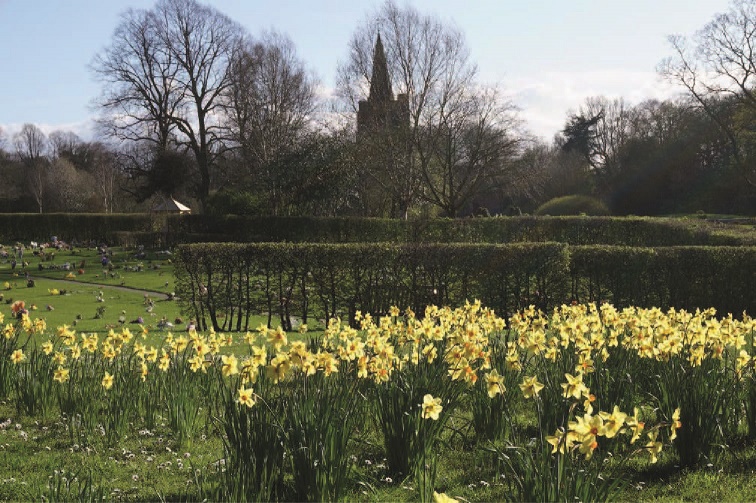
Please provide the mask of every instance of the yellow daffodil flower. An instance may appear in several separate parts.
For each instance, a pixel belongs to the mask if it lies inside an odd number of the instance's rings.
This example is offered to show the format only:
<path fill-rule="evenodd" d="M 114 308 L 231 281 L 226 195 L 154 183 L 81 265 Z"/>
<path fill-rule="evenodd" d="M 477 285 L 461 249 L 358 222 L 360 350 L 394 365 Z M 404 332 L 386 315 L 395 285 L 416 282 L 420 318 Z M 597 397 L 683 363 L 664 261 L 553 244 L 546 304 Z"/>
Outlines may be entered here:
<path fill-rule="evenodd" d="M 25 359 L 25 355 L 21 349 L 17 349 L 12 352 L 12 353 L 10 357 L 11 361 L 15 364 L 19 364 L 21 362 Z"/>
<path fill-rule="evenodd" d="M 107 390 L 111 389 L 114 383 L 114 376 L 110 374 L 110 373 L 106 371 L 101 383 L 103 387 Z"/>
<path fill-rule="evenodd" d="M 423 399 L 422 410 L 422 419 L 429 419 L 438 420 L 441 412 L 443 408 L 441 404 L 441 398 L 434 398 L 431 394 L 426 394 Z"/>
<path fill-rule="evenodd" d="M 537 397 L 538 393 L 544 388 L 544 385 L 538 381 L 536 376 L 531 377 L 525 377 L 522 384 L 519 385 L 523 393 L 523 397 L 527 399 Z"/>
<path fill-rule="evenodd" d="M 255 406 L 256 402 L 255 396 L 253 390 L 250 388 L 239 388 L 237 402 L 242 405 L 249 407 Z"/>

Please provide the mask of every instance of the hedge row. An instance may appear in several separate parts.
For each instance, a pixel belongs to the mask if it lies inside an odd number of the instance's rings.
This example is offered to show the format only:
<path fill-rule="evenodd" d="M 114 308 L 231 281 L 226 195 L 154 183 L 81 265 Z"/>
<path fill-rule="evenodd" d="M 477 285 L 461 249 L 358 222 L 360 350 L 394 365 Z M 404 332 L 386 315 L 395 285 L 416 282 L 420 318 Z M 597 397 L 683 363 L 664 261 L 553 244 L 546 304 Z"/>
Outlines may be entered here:
<path fill-rule="evenodd" d="M 237 216 L 215 217 L 190 215 L 171 217 L 170 227 L 177 242 L 196 242 L 195 235 L 217 235 L 215 241 L 260 242 L 395 242 L 400 243 L 429 242 L 504 243 L 553 241 L 577 245 L 608 244 L 630 246 L 672 246 L 695 245 L 732 246 L 756 244 L 751 237 L 712 233 L 718 226 L 699 220 L 629 217 L 506 217 L 459 219 L 400 220 L 368 218 L 275 217 L 241 217 Z"/>
<path fill-rule="evenodd" d="M 629 246 L 667 246 L 700 245 L 724 246 L 755 245 L 752 235 L 723 235 L 712 232 L 717 225 L 698 220 L 646 218 L 588 217 L 505 217 L 469 219 L 398 220 L 365 218 L 273 217 L 215 217 L 204 215 L 163 216 L 142 214 L 0 214 L 0 241 L 45 241 L 54 235 L 69 241 L 99 241 L 118 245 L 141 244 L 148 246 L 169 246 L 177 243 L 233 241 L 238 242 L 332 242 L 336 243 L 381 242 L 409 243 L 418 242 L 514 243 L 521 242 L 560 242 L 575 245 L 607 244 Z"/>
<path fill-rule="evenodd" d="M 351 320 L 357 310 L 382 316 L 393 305 L 421 312 L 427 304 L 458 305 L 477 298 L 505 317 L 531 304 L 545 310 L 566 302 L 611 302 L 620 307 L 631 305 L 685 308 L 691 310 L 710 307 L 737 315 L 756 310 L 751 288 L 756 278 L 756 247 L 687 247 L 641 248 L 605 246 L 570 246 L 561 243 L 479 244 L 317 244 L 270 243 L 248 244 L 219 243 L 178 246 L 176 257 L 177 292 L 187 312 L 196 317 L 204 328 L 211 326 L 217 330 L 248 330 L 250 315 L 268 313 L 268 323 L 280 322 L 285 329 L 292 329 L 292 317 L 324 320 L 336 316 Z"/>
<path fill-rule="evenodd" d="M 85 214 L 63 213 L 45 213 L 41 214 L 0 214 L 0 242 L 9 243 L 18 241 L 26 243 L 31 241 L 48 242 L 53 235 L 67 242 L 82 242 L 95 241 L 99 243 L 116 243 L 116 233 L 120 232 L 151 231 L 151 220 L 149 214 Z"/>

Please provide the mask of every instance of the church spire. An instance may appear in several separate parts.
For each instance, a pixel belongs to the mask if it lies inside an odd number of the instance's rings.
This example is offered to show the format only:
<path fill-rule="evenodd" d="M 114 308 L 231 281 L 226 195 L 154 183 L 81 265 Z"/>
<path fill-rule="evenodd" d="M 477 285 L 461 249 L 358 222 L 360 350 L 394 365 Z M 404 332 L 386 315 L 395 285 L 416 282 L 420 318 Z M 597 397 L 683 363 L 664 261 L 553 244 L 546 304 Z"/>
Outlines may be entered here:
<path fill-rule="evenodd" d="M 380 33 L 378 33 L 375 45 L 373 59 L 373 65 L 370 86 L 370 91 L 368 100 L 372 102 L 377 102 L 386 103 L 393 100 L 393 94 L 389 77 L 386 57 L 380 35 Z"/>

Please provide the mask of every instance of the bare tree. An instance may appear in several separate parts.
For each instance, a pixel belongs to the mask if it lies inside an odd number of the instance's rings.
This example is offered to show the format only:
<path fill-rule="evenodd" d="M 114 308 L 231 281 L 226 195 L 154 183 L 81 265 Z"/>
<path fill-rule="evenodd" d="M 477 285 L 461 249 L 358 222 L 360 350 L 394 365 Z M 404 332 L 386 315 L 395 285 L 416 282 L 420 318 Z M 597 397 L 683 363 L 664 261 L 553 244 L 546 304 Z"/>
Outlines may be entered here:
<path fill-rule="evenodd" d="M 462 89 L 471 85 L 477 69 L 469 60 L 469 53 L 462 33 L 431 16 L 422 15 L 412 7 L 399 8 L 393 1 L 388 1 L 356 31 L 349 44 L 349 58 L 338 67 L 338 94 L 352 112 L 356 112 L 360 100 L 367 96 L 373 72 L 374 47 L 379 33 L 384 45 L 389 74 L 397 93 L 407 95 L 409 116 L 405 140 L 392 137 L 385 141 L 399 150 L 394 156 L 405 161 L 391 164 L 371 163 L 385 168 L 384 172 L 366 173 L 391 195 L 399 216 L 406 216 L 408 209 L 420 197 L 422 182 L 422 161 L 431 159 L 426 144 L 421 142 L 423 129 L 429 121 L 436 120 L 441 106 Z M 423 151 L 425 155 L 415 155 Z"/>
<path fill-rule="evenodd" d="M 172 141 L 192 153 L 196 161 L 198 177 L 196 192 L 204 208 L 210 188 L 216 159 L 227 136 L 227 129 L 223 121 L 224 94 L 230 83 L 229 63 L 238 47 L 242 32 L 241 27 L 217 10 L 192 0 L 160 0 L 151 11 L 128 11 L 117 30 L 112 44 L 94 63 L 94 70 L 105 82 L 107 91 L 101 103 L 110 117 L 110 133 L 122 139 L 153 142 L 161 153 Z"/>
<path fill-rule="evenodd" d="M 90 171 L 94 184 L 95 191 L 101 202 L 102 209 L 107 213 L 112 213 L 116 205 L 116 197 L 121 179 L 121 173 L 118 168 L 114 153 L 107 149 L 104 145 L 97 143 L 92 146 L 92 166 Z"/>
<path fill-rule="evenodd" d="M 690 115 L 697 112 L 689 104 L 682 101 L 662 101 L 652 99 L 639 103 L 633 110 L 631 117 L 631 130 L 630 137 L 644 139 L 652 138 L 661 143 L 675 140 L 682 133 Z"/>
<path fill-rule="evenodd" d="M 231 83 L 227 89 L 228 113 L 232 139 L 236 145 L 243 167 L 241 175 L 249 182 L 261 183 L 267 188 L 273 202 L 279 199 L 276 194 L 280 189 L 276 183 L 276 174 L 270 171 L 276 160 L 282 155 L 290 151 L 307 131 L 312 120 L 312 115 L 316 108 L 315 89 L 316 82 L 297 55 L 293 43 L 286 36 L 273 32 L 263 34 L 260 40 L 245 40 L 235 55 L 230 69 Z"/>
<path fill-rule="evenodd" d="M 426 123 L 422 131 L 423 140 L 418 151 L 421 160 L 419 164 L 424 182 L 424 196 L 428 201 L 442 209 L 446 216 L 455 217 L 482 190 L 491 190 L 506 182 L 507 167 L 512 167 L 512 161 L 520 143 L 519 137 L 516 133 L 516 118 L 512 113 L 513 107 L 500 98 L 496 90 L 480 90 L 472 86 L 461 88 L 458 94 L 438 104 L 438 113 Z"/>
<path fill-rule="evenodd" d="M 365 164 L 365 177 L 369 185 L 377 186 L 391 198 L 391 216 L 406 217 L 410 208 L 422 199 L 438 206 L 447 214 L 456 215 L 481 187 L 494 179 L 490 175 L 503 166 L 497 160 L 509 146 L 514 124 L 513 107 L 503 99 L 497 90 L 476 85 L 477 68 L 472 61 L 462 33 L 433 16 L 425 15 L 410 7 L 399 7 L 389 0 L 355 32 L 349 45 L 349 58 L 338 68 L 338 94 L 349 110 L 355 112 L 368 93 L 373 95 L 376 87 L 388 86 L 388 96 L 392 90 L 407 99 L 407 125 L 384 134 L 374 134 L 358 139 L 370 158 Z M 386 82 L 375 82 L 373 63 L 384 48 L 389 77 Z"/>
<path fill-rule="evenodd" d="M 668 80 L 683 87 L 694 102 L 713 120 L 726 136 L 730 144 L 731 154 L 744 180 L 751 185 L 756 185 L 756 170 L 753 163 L 745 161 L 744 146 L 737 124 L 733 120 L 732 103 L 746 110 L 748 115 L 756 113 L 756 19 L 756 3 L 752 0 L 733 0 L 728 11 L 717 15 L 690 39 L 679 35 L 669 36 L 674 55 L 662 61 L 658 68 L 660 74 Z"/>
<path fill-rule="evenodd" d="M 47 152 L 48 146 L 48 139 L 42 130 L 35 125 L 27 123 L 22 127 L 21 131 L 15 134 L 13 140 L 16 153 L 22 162 L 27 163 L 32 163 L 44 158 Z"/>
<path fill-rule="evenodd" d="M 79 136 L 72 132 L 56 130 L 50 133 L 48 137 L 50 152 L 50 157 L 53 159 L 60 157 L 62 155 L 76 155 L 81 148 L 82 148 L 83 142 Z"/>
<path fill-rule="evenodd" d="M 65 158 L 57 158 L 51 162 L 48 174 L 48 189 L 46 198 L 52 211 L 71 212 L 79 212 L 91 209 L 89 205 L 94 195 L 94 185 L 91 175 L 83 170 L 77 169 L 71 161 Z"/>
<path fill-rule="evenodd" d="M 153 11 L 129 9 L 122 14 L 120 23 L 114 33 L 111 45 L 95 57 L 91 67 L 103 86 L 103 93 L 96 103 L 102 108 L 103 116 L 98 123 L 104 134 L 123 140 L 146 142 L 155 145 L 158 150 L 164 150 L 168 145 L 175 127 L 172 118 L 180 106 L 183 98 L 183 90 L 177 85 L 178 65 L 172 54 L 163 46 L 158 19 Z"/>
<path fill-rule="evenodd" d="M 43 207 L 47 185 L 48 160 L 45 156 L 47 151 L 48 141 L 46 135 L 36 126 L 32 124 L 25 124 L 19 133 L 15 134 L 13 139 L 16 153 L 25 167 L 25 184 L 37 205 L 39 213 L 43 213 Z"/>
<path fill-rule="evenodd" d="M 610 99 L 604 96 L 588 97 L 575 116 L 589 120 L 594 119 L 590 140 L 587 145 L 587 161 L 597 182 L 599 192 L 606 193 L 609 189 L 608 185 L 612 177 L 616 176 L 620 168 L 619 155 L 621 149 L 630 138 L 633 132 L 633 117 L 636 112 L 621 98 Z"/>

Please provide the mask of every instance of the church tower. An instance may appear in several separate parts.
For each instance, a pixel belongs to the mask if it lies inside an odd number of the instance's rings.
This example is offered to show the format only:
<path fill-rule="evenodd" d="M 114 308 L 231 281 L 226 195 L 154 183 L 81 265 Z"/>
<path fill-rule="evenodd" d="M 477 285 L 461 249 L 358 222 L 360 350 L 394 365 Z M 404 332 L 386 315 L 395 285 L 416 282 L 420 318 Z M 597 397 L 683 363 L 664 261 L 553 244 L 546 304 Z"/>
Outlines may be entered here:
<path fill-rule="evenodd" d="M 394 131 L 409 126 L 409 106 L 407 94 L 400 94 L 394 99 L 384 47 L 379 33 L 377 37 L 374 49 L 372 70 L 369 95 L 367 99 L 359 101 L 359 107 L 357 117 L 357 140 L 368 135 L 381 132 Z"/>

